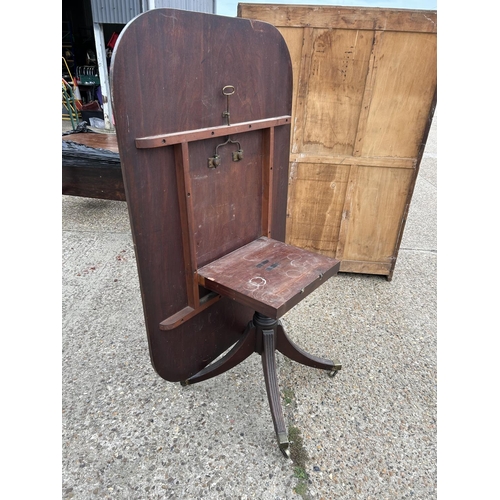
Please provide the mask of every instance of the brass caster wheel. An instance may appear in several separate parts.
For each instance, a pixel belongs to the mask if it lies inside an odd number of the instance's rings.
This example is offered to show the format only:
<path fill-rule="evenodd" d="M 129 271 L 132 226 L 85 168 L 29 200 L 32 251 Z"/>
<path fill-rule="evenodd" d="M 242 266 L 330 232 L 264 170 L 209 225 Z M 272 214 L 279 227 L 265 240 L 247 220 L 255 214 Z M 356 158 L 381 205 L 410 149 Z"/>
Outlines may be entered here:
<path fill-rule="evenodd" d="M 285 458 L 290 459 L 291 457 L 289 448 L 288 443 L 286 443 L 286 447 L 284 444 L 280 444 L 280 450 Z"/>
<path fill-rule="evenodd" d="M 290 458 L 290 450 L 289 448 L 290 444 L 288 440 L 287 435 L 284 433 L 279 433 L 278 438 L 278 443 L 280 450 L 284 456 L 286 458 Z"/>
<path fill-rule="evenodd" d="M 342 366 L 340 362 L 336 360 L 333 361 L 333 366 L 328 372 L 328 376 L 332 378 L 336 376 L 337 372 L 341 370 Z"/>

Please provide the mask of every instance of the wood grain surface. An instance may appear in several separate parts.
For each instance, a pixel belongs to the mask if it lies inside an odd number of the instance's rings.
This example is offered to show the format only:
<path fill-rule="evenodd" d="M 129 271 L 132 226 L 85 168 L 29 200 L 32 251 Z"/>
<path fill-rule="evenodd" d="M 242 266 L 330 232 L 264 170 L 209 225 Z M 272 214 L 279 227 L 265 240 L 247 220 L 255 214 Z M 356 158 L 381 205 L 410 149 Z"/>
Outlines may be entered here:
<path fill-rule="evenodd" d="M 257 311 L 271 318 L 278 319 L 295 305 L 336 273 L 340 265 L 340 261 L 268 238 L 262 237 L 199 269 L 198 274 L 200 284 L 224 296 L 248 305 Z"/>
<path fill-rule="evenodd" d="M 223 114 L 227 106 L 227 99 L 220 90 L 227 85 L 235 86 L 235 93 L 230 98 L 231 125 L 290 116 L 292 100 L 292 79 L 290 58 L 285 42 L 277 29 L 267 23 L 168 9 L 155 9 L 138 16 L 122 32 L 115 48 L 111 67 L 112 97 L 123 176 L 134 241 L 152 364 L 161 377 L 171 381 L 185 380 L 199 371 L 239 339 L 254 311 L 225 297 L 170 330 L 164 330 L 166 318 L 177 318 L 204 299 L 210 292 L 201 286 L 193 287 L 197 267 L 207 264 L 263 235 L 263 220 L 270 221 L 270 231 L 274 239 L 284 242 L 287 197 L 290 124 L 275 127 L 273 147 L 269 148 L 268 129 L 249 131 L 231 131 L 231 139 L 240 142 L 244 153 L 242 161 L 232 161 L 233 144 L 219 148 L 221 163 L 217 169 L 207 168 L 207 162 L 225 137 L 196 136 L 193 142 L 150 148 L 137 148 L 137 139 L 187 133 L 224 126 L 227 122 Z M 263 186 L 271 186 L 269 217 L 262 212 L 268 204 L 263 194 Z M 272 179 L 266 179 L 263 169 L 271 151 Z"/>
<path fill-rule="evenodd" d="M 436 102 L 437 56 L 437 16 L 435 11 L 351 7 L 260 4 L 239 4 L 239 17 L 263 20 L 275 25 L 285 38 L 292 60 L 294 83 L 286 242 L 342 260 L 341 271 L 380 274 L 392 277 L 409 206 Z"/>

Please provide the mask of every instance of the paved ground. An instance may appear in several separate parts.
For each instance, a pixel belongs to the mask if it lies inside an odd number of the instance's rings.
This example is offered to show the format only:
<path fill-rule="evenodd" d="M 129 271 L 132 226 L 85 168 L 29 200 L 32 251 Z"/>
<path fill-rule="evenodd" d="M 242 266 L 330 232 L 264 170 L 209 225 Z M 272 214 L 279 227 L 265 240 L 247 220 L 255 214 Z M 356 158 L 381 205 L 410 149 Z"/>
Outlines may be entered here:
<path fill-rule="evenodd" d="M 301 433 L 303 454 L 293 461 L 284 459 L 277 448 L 258 355 L 215 379 L 186 388 L 161 380 L 151 368 L 126 203 L 63 196 L 63 390 L 62 487 L 64 499 L 303 499 L 436 499 L 436 276 L 437 120 L 435 116 L 419 174 L 393 280 L 367 275 L 341 274 L 324 285 L 286 315 L 283 322 L 294 341 L 313 354 L 342 360 L 343 370 L 332 380 L 325 373 L 297 365 L 278 354 L 279 376 L 288 427 Z"/>

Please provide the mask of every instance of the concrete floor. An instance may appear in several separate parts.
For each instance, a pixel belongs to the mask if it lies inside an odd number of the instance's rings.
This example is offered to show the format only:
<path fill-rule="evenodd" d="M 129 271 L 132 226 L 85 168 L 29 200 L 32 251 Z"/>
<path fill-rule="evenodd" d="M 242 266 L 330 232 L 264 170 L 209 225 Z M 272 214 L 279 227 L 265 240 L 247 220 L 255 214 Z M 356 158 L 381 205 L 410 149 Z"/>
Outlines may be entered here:
<path fill-rule="evenodd" d="M 342 273 L 318 289 L 282 318 L 289 335 L 300 346 L 318 356 L 341 359 L 343 370 L 332 380 L 325 373 L 295 364 L 278 354 L 278 368 L 287 425 L 300 431 L 305 459 L 284 460 L 276 444 L 259 357 L 253 356 L 232 370 L 212 380 L 188 387 L 166 382 L 155 374 L 149 359 L 140 292 L 126 203 L 62 196 L 63 285 L 63 381 L 62 495 L 63 499 L 301 499 L 433 499 L 437 497 L 436 442 L 436 300 L 437 250 L 436 212 L 437 190 L 437 116 L 434 116 L 392 282 L 382 277 Z"/>

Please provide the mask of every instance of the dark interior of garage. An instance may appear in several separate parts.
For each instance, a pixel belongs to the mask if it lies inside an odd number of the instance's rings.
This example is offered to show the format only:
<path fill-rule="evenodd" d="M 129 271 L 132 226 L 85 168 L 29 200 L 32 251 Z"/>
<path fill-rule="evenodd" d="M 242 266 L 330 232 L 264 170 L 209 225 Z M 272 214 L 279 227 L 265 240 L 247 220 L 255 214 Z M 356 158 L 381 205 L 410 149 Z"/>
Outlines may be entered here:
<path fill-rule="evenodd" d="M 100 90 L 100 85 L 95 37 L 91 4 L 91 0 L 62 0 L 62 78 L 71 84 L 77 84 L 82 104 L 95 108 L 96 102 L 102 105 Z M 102 25 L 106 47 L 107 63 L 109 67 L 113 47 L 117 37 L 125 25 L 107 23 Z"/>

